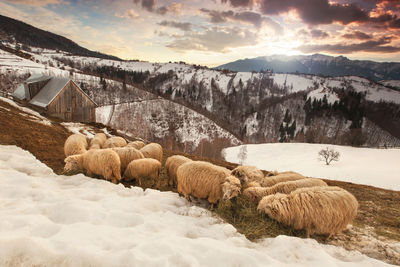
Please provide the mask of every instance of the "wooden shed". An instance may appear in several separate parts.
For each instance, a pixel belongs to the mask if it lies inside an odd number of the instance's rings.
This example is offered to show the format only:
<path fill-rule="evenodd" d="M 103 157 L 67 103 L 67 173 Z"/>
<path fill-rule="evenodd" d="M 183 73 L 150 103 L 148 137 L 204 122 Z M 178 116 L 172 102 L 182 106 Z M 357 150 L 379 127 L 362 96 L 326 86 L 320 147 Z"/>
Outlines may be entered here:
<path fill-rule="evenodd" d="M 67 121 L 91 122 L 95 122 L 95 109 L 97 105 L 74 81 L 69 78 L 45 76 L 32 76 L 17 88 L 13 95 L 13 97 L 21 101 L 27 102 L 30 106 L 49 116 L 57 117 Z"/>

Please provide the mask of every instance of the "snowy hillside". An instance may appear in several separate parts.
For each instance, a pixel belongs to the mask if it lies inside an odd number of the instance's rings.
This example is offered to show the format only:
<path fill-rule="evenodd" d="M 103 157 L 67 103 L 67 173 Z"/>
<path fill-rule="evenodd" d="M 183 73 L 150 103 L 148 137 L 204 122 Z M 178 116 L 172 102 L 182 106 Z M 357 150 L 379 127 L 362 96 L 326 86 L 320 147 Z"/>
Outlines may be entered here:
<path fill-rule="evenodd" d="M 132 134 L 143 139 L 156 141 L 160 143 L 165 147 L 169 149 L 178 149 L 184 152 L 192 153 L 198 149 L 199 155 L 214 157 L 216 152 L 227 146 L 241 144 L 241 141 L 231 134 L 217 125 L 211 120 L 204 116 L 194 111 L 183 106 L 167 100 L 159 98 L 159 99 L 148 100 L 132 102 L 113 106 L 104 106 L 96 109 L 96 121 Z M 213 148 L 203 148 L 204 143 L 212 144 Z"/>
<path fill-rule="evenodd" d="M 56 175 L 47 167 L 36 159 L 28 152 L 14 146 L 0 146 L 0 218 L 0 266 L 172 266 L 331 266 L 389 266 L 384 263 L 356 252 L 333 246 L 319 244 L 315 240 L 283 236 L 265 239 L 255 243 L 249 241 L 242 235 L 238 233 L 232 225 L 224 223 L 206 210 L 192 205 L 175 193 L 152 190 L 135 187 L 127 188 L 101 180 L 88 178 L 81 174 L 69 177 Z"/>
<path fill-rule="evenodd" d="M 296 143 L 282 144 L 278 143 L 276 144 L 268 144 L 246 145 L 247 151 L 247 156 L 243 164 L 252 165 L 265 170 L 290 171 L 295 171 L 307 176 L 321 178 L 364 184 L 382 188 L 400 191 L 400 166 L 398 161 L 400 157 L 400 149 L 383 149 L 359 148 L 319 144 L 302 144 Z M 338 162 L 333 162 L 328 167 L 325 162 L 318 159 L 318 152 L 327 146 L 333 148 L 340 153 L 340 158 Z M 238 156 L 241 146 L 226 148 L 223 152 L 227 161 L 238 163 L 240 162 Z"/>

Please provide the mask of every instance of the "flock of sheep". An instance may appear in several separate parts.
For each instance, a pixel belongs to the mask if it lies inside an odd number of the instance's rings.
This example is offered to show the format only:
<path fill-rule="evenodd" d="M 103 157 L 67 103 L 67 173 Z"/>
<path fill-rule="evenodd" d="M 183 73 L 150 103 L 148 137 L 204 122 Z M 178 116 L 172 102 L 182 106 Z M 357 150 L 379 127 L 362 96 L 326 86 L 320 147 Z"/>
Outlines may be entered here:
<path fill-rule="evenodd" d="M 164 167 L 168 177 L 168 184 L 177 188 L 177 191 L 189 200 L 194 197 L 207 200 L 212 206 L 220 200 L 228 200 L 242 194 L 245 198 L 258 204 L 257 210 L 280 222 L 299 230 L 305 229 L 308 238 L 310 234 L 324 234 L 330 237 L 341 232 L 357 216 L 358 203 L 355 197 L 347 191 L 339 187 L 328 186 L 325 182 L 319 179 L 305 177 L 295 172 L 269 172 L 265 175 L 262 171 L 252 166 L 239 166 L 231 171 L 226 168 L 202 161 L 195 161 L 180 155 L 175 155 L 167 158 Z M 85 136 L 78 134 L 70 135 L 64 144 L 65 160 L 64 171 L 85 171 L 88 176 L 99 175 L 105 179 L 116 183 L 122 180 L 135 180 L 141 185 L 142 179 L 151 179 L 160 182 L 159 176 L 162 165 L 163 150 L 160 144 L 154 143 L 146 144 L 141 141 L 136 141 L 128 143 L 122 137 L 113 137 L 107 138 L 104 133 L 98 133 L 90 141 L 89 146 Z"/>

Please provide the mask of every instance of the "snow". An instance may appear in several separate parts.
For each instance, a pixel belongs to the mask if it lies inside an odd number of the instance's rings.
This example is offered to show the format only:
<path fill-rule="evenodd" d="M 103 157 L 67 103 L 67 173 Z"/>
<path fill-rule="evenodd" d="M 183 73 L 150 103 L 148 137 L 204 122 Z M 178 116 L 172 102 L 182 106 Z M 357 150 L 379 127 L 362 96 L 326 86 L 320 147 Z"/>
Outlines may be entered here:
<path fill-rule="evenodd" d="M 88 178 L 81 174 L 67 177 L 55 175 L 50 169 L 36 159 L 28 152 L 14 146 L 0 146 L 0 218 L 0 266 L 267 266 L 390 266 L 382 262 L 368 257 L 360 253 L 329 245 L 318 244 L 315 240 L 284 236 L 264 239 L 257 243 L 250 242 L 232 226 L 221 221 L 205 209 L 191 205 L 177 194 L 135 187 L 128 188 L 101 180 Z"/>
<path fill-rule="evenodd" d="M 311 97 L 311 99 L 322 100 L 326 95 L 328 104 L 332 104 L 333 105 L 336 100 L 339 104 L 339 99 L 335 92 L 330 91 L 332 90 L 328 90 L 325 88 L 322 89 L 317 89 L 310 92 L 307 96 L 307 98 Z"/>
<path fill-rule="evenodd" d="M 283 171 L 294 171 L 310 177 L 324 178 L 329 179 L 368 185 L 387 189 L 400 191 L 400 166 L 398 161 L 400 157 L 400 149 L 385 149 L 359 148 L 344 146 L 318 144 L 296 143 L 274 143 L 270 144 L 253 144 L 247 145 L 247 157 L 243 164 L 256 166 L 261 169 Z M 333 162 L 328 166 L 322 161 L 318 160 L 318 152 L 328 146 L 340 153 L 340 158 L 338 162 Z M 237 146 L 228 148 L 224 150 L 225 160 L 232 162 L 239 163 L 238 154 L 241 146 Z"/>
<path fill-rule="evenodd" d="M 66 129 L 75 134 L 82 134 L 89 138 L 93 138 L 95 133 L 94 132 L 92 128 L 82 123 L 70 122 L 64 122 L 60 124 L 66 128 Z"/>
<path fill-rule="evenodd" d="M 20 110 L 25 113 L 26 113 L 26 116 L 32 119 L 33 119 L 33 121 L 40 123 L 44 125 L 51 126 L 52 124 L 48 119 L 40 115 L 39 113 L 28 108 L 19 106 L 19 105 L 12 100 L 8 99 L 9 98 L 0 97 L 0 101 L 6 102 L 7 103 Z"/>
<path fill-rule="evenodd" d="M 308 89 L 313 87 L 313 80 L 314 79 L 308 78 L 312 76 L 306 76 L 287 74 L 279 74 L 275 73 L 277 74 L 273 74 L 272 78 L 274 79 L 274 83 L 279 85 L 280 86 L 292 87 L 292 91 L 290 92 L 306 91 Z"/>

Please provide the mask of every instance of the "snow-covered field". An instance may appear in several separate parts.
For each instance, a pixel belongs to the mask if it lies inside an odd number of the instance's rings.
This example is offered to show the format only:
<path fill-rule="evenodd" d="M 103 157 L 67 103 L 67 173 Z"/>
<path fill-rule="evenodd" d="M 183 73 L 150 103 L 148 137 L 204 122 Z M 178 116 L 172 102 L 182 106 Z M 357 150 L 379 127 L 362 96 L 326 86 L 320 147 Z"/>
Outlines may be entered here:
<path fill-rule="evenodd" d="M 313 177 L 324 178 L 374 186 L 394 190 L 400 190 L 400 149 L 385 149 L 359 148 L 344 146 L 318 144 L 296 143 L 273 143 L 271 144 L 261 144 L 247 145 L 247 157 L 243 164 L 256 166 L 261 169 L 283 171 L 295 171 L 307 176 Z M 318 159 L 318 152 L 328 146 L 334 149 L 340 153 L 340 158 L 338 162 L 333 162 L 328 167 L 325 162 Z M 237 146 L 228 148 L 224 150 L 226 160 L 231 162 L 240 163 L 238 156 L 241 146 Z"/>
<path fill-rule="evenodd" d="M 144 191 L 139 187 L 127 188 L 101 180 L 88 178 L 81 174 L 73 176 L 58 176 L 28 152 L 14 146 L 0 146 L 0 266 L 267 266 L 387 266 L 387 264 L 353 251 L 348 251 L 334 246 L 318 244 L 315 240 L 283 236 L 263 240 L 257 243 L 250 242 L 230 225 L 223 222 L 204 209 L 191 205 L 175 193 L 150 190 Z"/>

